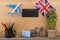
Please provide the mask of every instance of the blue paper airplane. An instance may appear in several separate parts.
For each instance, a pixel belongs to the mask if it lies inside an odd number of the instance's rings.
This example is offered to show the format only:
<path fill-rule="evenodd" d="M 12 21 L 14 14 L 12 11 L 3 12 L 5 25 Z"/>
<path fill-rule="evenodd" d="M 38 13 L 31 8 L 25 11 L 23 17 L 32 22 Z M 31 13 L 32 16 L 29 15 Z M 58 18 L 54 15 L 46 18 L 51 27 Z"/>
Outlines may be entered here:
<path fill-rule="evenodd" d="M 14 9 L 16 8 L 16 5 L 10 4 L 8 5 L 7 6 Z M 16 10 L 15 10 L 18 14 L 19 17 L 20 15 L 20 8 L 18 6 Z M 10 12 L 8 12 L 9 15 L 14 16 L 14 14 Z"/>

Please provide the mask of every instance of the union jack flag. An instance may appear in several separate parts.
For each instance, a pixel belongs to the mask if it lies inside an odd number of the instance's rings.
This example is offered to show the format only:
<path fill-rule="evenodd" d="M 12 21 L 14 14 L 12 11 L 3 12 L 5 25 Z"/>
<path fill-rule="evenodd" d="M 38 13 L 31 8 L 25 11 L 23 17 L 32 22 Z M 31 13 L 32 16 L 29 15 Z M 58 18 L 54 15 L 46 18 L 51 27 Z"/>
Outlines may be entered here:
<path fill-rule="evenodd" d="M 39 12 L 42 13 L 43 17 L 45 14 L 45 12 L 49 12 L 49 9 L 54 7 L 51 5 L 50 4 L 47 0 L 38 0 L 39 1 L 35 4 L 35 8 L 36 6 L 37 10 L 41 11 Z"/>

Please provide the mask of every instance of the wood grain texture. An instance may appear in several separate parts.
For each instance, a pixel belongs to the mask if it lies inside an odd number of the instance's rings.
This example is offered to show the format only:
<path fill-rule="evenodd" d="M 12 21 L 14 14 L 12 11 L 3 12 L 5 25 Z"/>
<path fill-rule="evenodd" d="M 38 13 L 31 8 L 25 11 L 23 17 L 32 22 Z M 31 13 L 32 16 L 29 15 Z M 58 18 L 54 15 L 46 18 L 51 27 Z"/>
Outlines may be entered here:
<path fill-rule="evenodd" d="M 35 9 L 34 5 L 36 1 L 37 3 L 37 0 L 0 0 L 0 3 L 6 3 L 4 4 L 0 4 L 0 35 L 4 35 L 4 28 L 1 23 L 4 22 L 4 23 L 8 23 L 10 21 L 11 22 L 15 22 L 14 28 L 16 29 L 18 35 L 21 35 L 21 32 L 24 30 L 30 30 L 35 28 L 36 27 L 42 27 L 42 26 L 46 28 L 47 26 L 46 18 L 41 15 L 41 13 L 39 13 L 39 17 L 31 18 L 33 17 L 27 18 L 29 17 L 25 18 L 24 16 L 24 18 L 20 16 L 19 18 L 17 14 L 16 11 L 14 15 L 16 16 L 12 18 L 12 17 L 7 14 L 7 12 L 14 10 L 10 8 L 5 5 L 9 3 L 14 4 L 18 4 L 20 1 L 22 3 L 20 7 L 22 12 L 22 9 Z M 56 10 L 57 14 L 58 18 L 57 16 L 58 20 L 57 21 L 57 28 L 56 26 L 57 34 L 56 32 L 57 36 L 60 36 L 60 12 L 59 14 L 60 10 L 60 8 L 59 10 L 60 6 L 57 4 L 51 4 L 56 8 L 57 12 Z M 49 2 L 60 2 L 60 0 L 49 0 Z"/>

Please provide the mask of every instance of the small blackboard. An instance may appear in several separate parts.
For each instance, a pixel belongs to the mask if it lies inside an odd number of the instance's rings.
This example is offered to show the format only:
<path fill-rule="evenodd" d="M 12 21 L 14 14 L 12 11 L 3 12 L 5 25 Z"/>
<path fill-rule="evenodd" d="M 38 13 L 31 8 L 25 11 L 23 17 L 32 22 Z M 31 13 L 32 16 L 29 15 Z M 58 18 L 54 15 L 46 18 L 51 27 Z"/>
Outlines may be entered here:
<path fill-rule="evenodd" d="M 22 9 L 22 17 L 38 17 L 38 10 L 34 9 Z"/>

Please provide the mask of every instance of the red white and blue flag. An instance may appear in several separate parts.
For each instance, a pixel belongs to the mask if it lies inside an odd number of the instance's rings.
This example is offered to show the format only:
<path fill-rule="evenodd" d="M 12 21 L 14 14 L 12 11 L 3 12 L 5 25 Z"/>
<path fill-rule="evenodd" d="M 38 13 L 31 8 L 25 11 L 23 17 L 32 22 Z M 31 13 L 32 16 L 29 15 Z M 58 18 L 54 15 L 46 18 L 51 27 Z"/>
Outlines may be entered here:
<path fill-rule="evenodd" d="M 36 6 L 37 10 L 41 11 L 39 12 L 42 13 L 43 17 L 47 11 L 48 12 L 49 12 L 49 8 L 53 8 L 52 4 L 51 6 L 50 3 L 46 0 L 37 0 L 39 1 L 35 4 L 35 8 Z"/>

